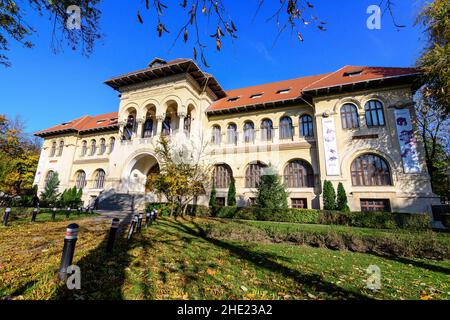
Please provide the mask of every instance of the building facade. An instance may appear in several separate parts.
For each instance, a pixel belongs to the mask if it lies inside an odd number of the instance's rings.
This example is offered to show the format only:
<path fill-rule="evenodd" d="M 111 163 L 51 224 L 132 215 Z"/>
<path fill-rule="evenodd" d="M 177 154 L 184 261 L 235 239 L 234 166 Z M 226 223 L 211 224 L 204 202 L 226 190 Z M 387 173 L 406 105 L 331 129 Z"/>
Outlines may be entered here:
<path fill-rule="evenodd" d="M 291 206 L 301 208 L 322 208 L 322 184 L 327 179 L 336 186 L 341 181 L 347 192 L 350 209 L 356 211 L 383 210 L 397 212 L 431 212 L 431 205 L 440 201 L 432 192 L 424 158 L 423 146 L 417 133 L 413 97 L 418 71 L 412 68 L 390 68 L 346 66 L 334 72 L 228 91 L 224 91 L 213 76 L 201 70 L 191 59 L 178 59 L 168 62 L 155 58 L 147 68 L 107 80 L 106 84 L 119 92 L 120 104 L 117 112 L 95 116 L 85 116 L 36 133 L 44 142 L 35 182 L 41 191 L 50 176 L 57 172 L 63 189 L 75 186 L 83 189 L 83 198 L 86 203 L 96 200 L 101 209 L 127 209 L 130 204 L 138 206 L 145 202 L 160 201 L 157 196 L 144 190 L 148 175 L 159 173 L 159 161 L 154 151 L 160 134 L 164 134 L 176 141 L 187 140 L 206 147 L 207 156 L 214 169 L 212 180 L 220 203 L 226 205 L 226 197 L 231 179 L 235 180 L 238 206 L 252 205 L 260 177 L 269 168 L 279 173 L 288 188 Z M 209 198 L 208 193 L 197 200 L 198 204 L 207 204 Z"/>

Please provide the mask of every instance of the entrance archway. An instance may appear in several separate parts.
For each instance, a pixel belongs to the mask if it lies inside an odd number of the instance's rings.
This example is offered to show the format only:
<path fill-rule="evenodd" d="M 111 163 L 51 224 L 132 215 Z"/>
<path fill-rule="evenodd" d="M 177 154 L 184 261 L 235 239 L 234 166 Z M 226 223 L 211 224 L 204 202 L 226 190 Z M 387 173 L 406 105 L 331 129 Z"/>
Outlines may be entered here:
<path fill-rule="evenodd" d="M 149 175 L 153 177 L 160 172 L 158 160 L 151 154 L 147 153 L 143 153 L 134 157 L 130 162 L 124 172 L 123 182 L 126 186 L 127 191 L 130 192 L 144 194 L 147 190 L 146 191 L 147 178 Z"/>

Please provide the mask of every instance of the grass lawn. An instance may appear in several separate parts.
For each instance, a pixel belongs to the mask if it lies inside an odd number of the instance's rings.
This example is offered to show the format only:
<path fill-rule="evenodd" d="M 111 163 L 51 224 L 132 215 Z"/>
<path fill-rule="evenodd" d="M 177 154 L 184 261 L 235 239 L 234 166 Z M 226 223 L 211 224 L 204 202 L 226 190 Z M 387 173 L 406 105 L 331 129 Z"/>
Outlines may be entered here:
<path fill-rule="evenodd" d="M 187 220 L 161 219 L 158 223 L 138 234 L 129 242 L 124 239 L 126 229 L 117 240 L 113 255 L 109 256 L 104 253 L 105 239 L 111 222 L 96 216 L 77 220 L 80 225 L 80 229 L 74 261 L 81 269 L 81 291 L 68 291 L 55 277 L 60 258 L 66 222 L 13 223 L 8 227 L 0 227 L 0 298 L 27 299 L 353 299 L 450 299 L 449 277 L 450 271 L 450 262 L 412 259 L 401 261 L 373 255 L 288 244 L 252 243 L 216 239 L 207 237 L 205 231 L 208 225 L 230 223 L 226 221 L 202 219 Z M 381 268 L 381 290 L 374 292 L 366 288 L 367 270 L 370 264 Z"/>

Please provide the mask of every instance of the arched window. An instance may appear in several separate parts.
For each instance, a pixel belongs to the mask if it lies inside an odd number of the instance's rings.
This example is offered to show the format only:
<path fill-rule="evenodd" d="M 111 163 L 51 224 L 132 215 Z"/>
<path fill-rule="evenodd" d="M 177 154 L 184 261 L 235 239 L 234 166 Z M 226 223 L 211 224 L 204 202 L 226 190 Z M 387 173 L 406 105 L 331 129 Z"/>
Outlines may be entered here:
<path fill-rule="evenodd" d="M 314 177 L 313 170 L 310 164 L 305 161 L 301 160 L 294 160 L 289 162 L 284 171 L 284 175 L 285 183 L 288 188 L 295 188 L 314 187 Z"/>
<path fill-rule="evenodd" d="M 58 152 L 57 156 L 59 157 L 62 156 L 63 151 L 64 147 L 64 141 L 61 140 L 59 144 Z"/>
<path fill-rule="evenodd" d="M 228 188 L 232 178 L 232 174 L 231 170 L 229 166 L 224 164 L 220 164 L 222 165 L 217 165 L 214 167 L 213 178 L 213 184 L 215 188 Z"/>
<path fill-rule="evenodd" d="M 83 141 L 82 143 L 81 156 L 86 156 L 87 152 L 87 141 Z"/>
<path fill-rule="evenodd" d="M 104 187 L 105 175 L 105 171 L 101 169 L 100 169 L 96 171 L 95 176 L 94 185 L 94 189 L 103 189 Z"/>
<path fill-rule="evenodd" d="M 142 138 L 148 138 L 152 136 L 153 132 L 153 120 L 151 119 L 146 119 L 146 121 L 144 123 L 142 135 Z"/>
<path fill-rule="evenodd" d="M 163 122 L 162 125 L 162 135 L 170 135 L 171 131 L 171 119 L 170 117 L 166 117 Z"/>
<path fill-rule="evenodd" d="M 345 129 L 350 129 L 359 128 L 359 124 L 357 107 L 353 104 L 347 103 L 342 106 L 340 110 L 341 114 L 341 118 L 342 128 Z"/>
<path fill-rule="evenodd" d="M 385 121 L 382 103 L 376 100 L 371 100 L 366 103 L 365 108 L 365 113 L 366 123 L 368 127 L 384 126 L 385 125 Z"/>
<path fill-rule="evenodd" d="M 110 139 L 109 149 L 109 153 L 112 153 L 114 151 L 115 145 L 115 139 L 116 138 L 112 137 Z"/>
<path fill-rule="evenodd" d="M 280 139 L 292 139 L 293 135 L 292 120 L 290 117 L 286 116 L 280 119 Z"/>
<path fill-rule="evenodd" d="M 96 154 L 97 149 L 96 140 L 91 140 L 91 146 L 90 155 L 93 156 Z"/>
<path fill-rule="evenodd" d="M 248 165 L 248 167 L 246 171 L 245 180 L 245 187 L 248 188 L 257 188 L 260 182 L 260 178 L 262 173 L 263 168 L 267 167 L 267 166 L 260 162 L 256 162 Z"/>
<path fill-rule="evenodd" d="M 77 189 L 81 189 L 85 187 L 86 185 L 86 173 L 82 170 L 81 170 L 77 172 L 76 179 L 76 187 Z"/>
<path fill-rule="evenodd" d="M 50 170 L 47 174 L 44 181 L 44 185 L 46 186 L 55 173 L 54 171 Z"/>
<path fill-rule="evenodd" d="M 54 142 L 53 141 L 50 153 L 50 157 L 54 157 L 56 153 L 56 150 L 57 144 L 58 143 Z"/>
<path fill-rule="evenodd" d="M 271 120 L 269 119 L 264 119 L 261 124 L 261 140 L 264 141 L 272 141 L 273 137 L 273 125 Z"/>
<path fill-rule="evenodd" d="M 127 119 L 127 123 L 124 129 L 123 139 L 126 140 L 131 140 L 132 136 L 135 131 L 136 124 L 136 120 L 134 115 L 129 115 Z"/>
<path fill-rule="evenodd" d="M 100 141 L 100 154 L 103 155 L 106 151 L 106 140 L 102 138 Z"/>
<path fill-rule="evenodd" d="M 221 143 L 221 130 L 220 126 L 216 125 L 212 127 L 212 131 L 211 142 L 213 145 L 220 145 Z"/>
<path fill-rule="evenodd" d="M 247 143 L 253 143 L 255 139 L 254 125 L 253 122 L 249 121 L 246 121 L 244 124 L 244 141 Z"/>
<path fill-rule="evenodd" d="M 238 138 L 237 133 L 237 128 L 236 124 L 232 123 L 228 125 L 227 130 L 227 143 L 230 144 L 236 145 L 237 143 Z"/>
<path fill-rule="evenodd" d="M 313 127 L 313 121 L 312 116 L 305 114 L 300 117 L 300 136 L 303 137 L 312 137 L 314 136 Z"/>
<path fill-rule="evenodd" d="M 356 158 L 351 165 L 351 169 L 352 183 L 355 186 L 384 186 L 392 184 L 391 176 L 389 167 L 387 163 L 384 159 L 377 155 L 373 154 L 365 154 Z"/>

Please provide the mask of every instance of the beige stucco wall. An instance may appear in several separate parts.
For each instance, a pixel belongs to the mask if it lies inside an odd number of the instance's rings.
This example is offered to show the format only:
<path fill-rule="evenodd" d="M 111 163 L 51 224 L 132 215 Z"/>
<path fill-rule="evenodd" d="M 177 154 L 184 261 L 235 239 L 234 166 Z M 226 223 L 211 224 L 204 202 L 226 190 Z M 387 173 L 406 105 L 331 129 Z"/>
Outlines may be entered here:
<path fill-rule="evenodd" d="M 155 132 L 161 129 L 161 123 L 166 115 L 172 118 L 172 128 L 177 130 L 188 113 L 192 119 L 190 138 L 202 144 L 210 140 L 211 128 L 215 125 L 220 125 L 222 133 L 222 142 L 220 146 L 208 146 L 209 158 L 212 164 L 226 163 L 231 167 L 236 184 L 239 205 L 246 205 L 256 190 L 245 188 L 245 171 L 250 163 L 257 161 L 272 165 L 281 176 L 288 162 L 295 159 L 301 159 L 311 164 L 314 172 L 315 188 L 289 189 L 291 198 L 306 198 L 309 208 L 321 208 L 321 190 L 324 179 L 331 180 L 336 188 L 339 181 L 345 185 L 349 200 L 351 210 L 360 210 L 360 198 L 389 199 L 393 211 L 430 212 L 432 203 L 438 200 L 432 192 L 425 164 L 422 143 L 417 146 L 422 169 L 420 174 L 404 174 L 396 133 L 394 117 L 394 106 L 402 106 L 412 101 L 411 90 L 407 87 L 394 87 L 376 91 L 372 90 L 315 98 L 312 105 L 306 103 L 282 108 L 270 109 L 207 117 L 206 110 L 216 98 L 212 92 L 203 90 L 188 76 L 174 76 L 152 81 L 122 89 L 119 106 L 119 122 L 121 129 L 116 132 L 103 132 L 87 135 L 64 135 L 45 139 L 43 149 L 49 152 L 53 141 L 66 141 L 62 157 L 46 158 L 38 188 L 43 189 L 44 179 L 49 169 L 59 172 L 61 183 L 61 190 L 75 185 L 77 170 L 84 170 L 88 179 L 83 199 L 87 201 L 101 192 L 143 193 L 142 170 L 146 170 L 158 161 L 153 157 L 157 137 L 143 139 L 137 133 L 131 141 L 121 142 L 119 138 L 128 115 L 132 112 L 136 117 L 140 133 L 146 116 L 151 116 L 154 121 Z M 378 187 L 354 187 L 351 182 L 350 165 L 355 158 L 366 152 L 377 153 L 387 160 L 392 172 L 393 185 Z M 340 167 L 340 174 L 336 176 L 326 176 L 321 119 L 325 113 L 335 119 Z M 383 105 L 386 121 L 386 127 L 369 128 L 365 125 L 364 104 L 371 99 L 378 99 Z M 339 108 L 346 102 L 351 102 L 358 106 L 360 128 L 353 130 L 342 130 Z M 82 141 L 96 139 L 98 147 L 102 137 L 109 143 L 111 136 L 116 139 L 114 152 L 81 157 Z M 312 115 L 314 120 L 314 137 L 305 139 L 299 136 L 299 117 L 304 114 Z M 294 139 L 279 140 L 279 119 L 286 115 L 291 117 L 294 129 Z M 264 118 L 272 119 L 275 135 L 272 143 L 264 142 L 260 139 L 260 124 Z M 238 142 L 236 146 L 226 144 L 226 129 L 229 123 L 236 123 L 238 130 Z M 93 190 L 94 172 L 101 168 L 107 173 L 104 190 Z M 253 121 L 255 129 L 255 143 L 245 143 L 243 129 L 245 121 Z M 359 136 L 377 134 L 379 138 L 353 140 L 352 136 Z M 218 196 L 226 197 L 227 189 L 218 189 Z M 207 196 L 200 198 L 199 203 L 207 204 L 208 200 Z M 414 110 L 413 106 L 409 106 L 412 115 Z"/>

